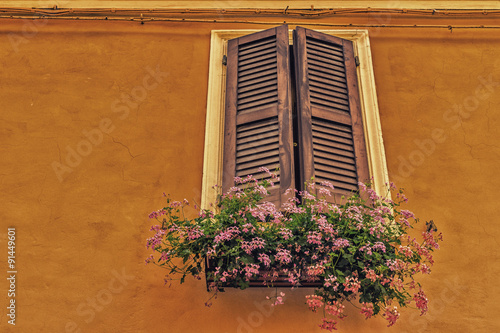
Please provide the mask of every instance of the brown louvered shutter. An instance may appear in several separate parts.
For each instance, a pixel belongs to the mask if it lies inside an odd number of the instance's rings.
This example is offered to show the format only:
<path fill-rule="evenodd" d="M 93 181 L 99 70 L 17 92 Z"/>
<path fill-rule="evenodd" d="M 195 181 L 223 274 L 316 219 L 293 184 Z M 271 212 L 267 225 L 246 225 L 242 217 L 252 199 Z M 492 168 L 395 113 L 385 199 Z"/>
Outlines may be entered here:
<path fill-rule="evenodd" d="M 292 117 L 290 105 L 289 52 L 289 40 L 288 27 L 285 25 L 228 41 L 224 145 L 223 164 L 223 192 L 234 186 L 234 176 L 243 178 L 251 174 L 259 179 L 267 178 L 267 174 L 258 172 L 259 167 L 265 167 L 272 171 L 276 170 L 281 180 L 269 189 L 271 194 L 267 199 L 279 206 L 284 200 L 284 192 L 289 188 L 295 186 L 294 182 Z"/>
<path fill-rule="evenodd" d="M 369 181 L 369 174 L 366 149 L 357 82 L 356 67 L 352 42 L 297 26 L 294 32 L 294 50 L 296 65 L 297 106 L 300 160 L 300 179 L 302 184 L 314 177 L 314 181 L 317 186 L 323 181 L 328 181 L 335 186 L 335 194 L 331 201 L 338 201 L 342 195 L 346 195 L 358 189 L 358 181 Z"/>

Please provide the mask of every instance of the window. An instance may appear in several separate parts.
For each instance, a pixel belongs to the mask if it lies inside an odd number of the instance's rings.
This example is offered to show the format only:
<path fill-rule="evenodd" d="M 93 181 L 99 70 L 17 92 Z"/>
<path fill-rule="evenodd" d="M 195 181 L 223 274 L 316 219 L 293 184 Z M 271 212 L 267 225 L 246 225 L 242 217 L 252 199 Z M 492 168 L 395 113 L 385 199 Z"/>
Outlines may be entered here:
<path fill-rule="evenodd" d="M 357 188 L 357 179 L 364 180 L 373 177 L 376 190 L 381 191 L 387 181 L 387 173 L 380 129 L 367 31 L 319 32 L 297 27 L 293 32 L 293 52 L 289 51 L 290 32 L 287 25 L 255 33 L 216 31 L 212 33 L 212 37 L 202 202 L 204 207 L 215 198 L 215 193 L 209 190 L 213 184 L 223 184 L 223 189 L 232 186 L 233 177 L 254 174 L 259 166 L 266 166 L 270 169 L 280 168 L 281 183 L 271 190 L 271 199 L 278 204 L 283 201 L 283 194 L 285 190 L 314 176 L 318 183 L 322 180 L 331 181 L 338 190 L 337 194 L 341 195 Z M 293 134 L 295 130 L 297 142 L 295 153 L 298 158 L 293 159 Z M 227 74 L 222 63 L 223 55 L 227 55 Z M 360 68 L 356 68 L 354 56 L 356 52 L 359 57 Z M 348 36 L 353 42 L 332 35 Z M 226 42 L 235 37 L 239 39 Z"/>

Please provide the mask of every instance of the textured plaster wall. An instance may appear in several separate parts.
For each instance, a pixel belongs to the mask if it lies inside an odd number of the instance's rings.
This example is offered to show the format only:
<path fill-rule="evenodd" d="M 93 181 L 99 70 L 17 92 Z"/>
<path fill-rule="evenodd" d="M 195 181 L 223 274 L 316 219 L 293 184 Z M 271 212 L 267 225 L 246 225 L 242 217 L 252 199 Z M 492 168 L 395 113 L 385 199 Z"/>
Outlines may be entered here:
<path fill-rule="evenodd" d="M 146 214 L 161 207 L 163 191 L 177 198 L 200 200 L 210 33 L 210 29 L 263 28 L 249 25 L 169 24 L 52 21 L 35 26 L 22 21 L 0 21 L 0 237 L 3 251 L 0 271 L 5 271 L 7 226 L 17 227 L 17 327 L 6 325 L 7 287 L 5 278 L 0 279 L 1 331 L 31 332 L 316 332 L 320 316 L 305 310 L 303 289 L 287 293 L 286 305 L 273 309 L 264 300 L 271 290 L 226 291 L 209 310 L 203 305 L 208 296 L 203 281 L 188 280 L 184 286 L 163 287 L 161 269 L 143 265 L 148 254 L 144 246 L 150 224 Z M 371 42 L 382 126 L 390 177 L 407 190 L 411 208 L 424 220 L 433 219 L 446 236 L 432 275 L 423 279 L 431 303 L 429 316 L 419 317 L 416 311 L 404 310 L 399 323 L 389 330 L 384 320 L 365 321 L 352 307 L 347 309 L 348 316 L 341 324 L 342 332 L 492 332 L 500 330 L 498 315 L 499 235 L 497 193 L 500 156 L 500 84 L 500 33 L 493 31 L 475 30 L 471 31 L 371 29 Z"/>

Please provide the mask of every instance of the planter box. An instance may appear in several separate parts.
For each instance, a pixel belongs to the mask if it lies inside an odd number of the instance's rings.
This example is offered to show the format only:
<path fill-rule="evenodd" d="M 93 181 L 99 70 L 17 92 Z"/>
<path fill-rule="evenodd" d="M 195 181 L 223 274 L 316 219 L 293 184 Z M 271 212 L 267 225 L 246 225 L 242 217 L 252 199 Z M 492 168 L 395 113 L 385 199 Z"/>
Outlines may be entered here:
<path fill-rule="evenodd" d="M 279 274 L 278 278 L 272 283 L 272 287 L 286 288 L 291 288 L 292 284 L 287 280 L 288 276 L 284 274 Z M 264 284 L 265 278 L 261 276 L 257 276 L 249 280 L 249 288 L 271 287 L 268 283 L 267 285 Z M 297 288 L 317 288 L 323 285 L 318 281 L 311 282 L 305 280 L 298 280 L 300 281 L 299 285 L 294 286 Z M 209 260 L 205 259 L 205 263 L 206 267 L 205 272 L 214 272 L 216 266 L 213 259 Z M 226 287 L 239 288 L 237 285 L 229 283 L 224 283 L 221 287 Z M 209 284 L 213 282 L 213 279 L 209 279 L 206 273 L 206 280 L 207 290 L 209 290 Z"/>

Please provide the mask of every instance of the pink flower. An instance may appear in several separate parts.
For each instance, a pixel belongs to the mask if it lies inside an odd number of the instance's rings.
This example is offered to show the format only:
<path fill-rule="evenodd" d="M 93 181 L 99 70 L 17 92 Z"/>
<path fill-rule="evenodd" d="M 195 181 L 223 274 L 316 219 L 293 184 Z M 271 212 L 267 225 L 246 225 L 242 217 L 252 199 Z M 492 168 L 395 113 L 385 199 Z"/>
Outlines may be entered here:
<path fill-rule="evenodd" d="M 232 192 L 237 193 L 241 191 L 241 189 L 235 186 L 231 187 L 229 190 L 229 192 Z"/>
<path fill-rule="evenodd" d="M 325 268 L 325 266 L 318 264 L 315 265 L 307 267 L 307 275 L 309 275 L 311 277 L 315 277 L 322 274 L 324 272 Z"/>
<path fill-rule="evenodd" d="M 428 300 L 426 297 L 425 293 L 420 289 L 418 293 L 414 294 L 413 298 L 416 304 L 417 308 L 421 311 L 421 315 L 424 315 L 428 310 Z"/>
<path fill-rule="evenodd" d="M 172 208 L 176 208 L 182 206 L 182 203 L 178 201 L 173 201 L 170 203 L 170 207 Z"/>
<path fill-rule="evenodd" d="M 247 281 L 253 276 L 259 274 L 259 265 L 255 264 L 249 264 L 244 267 L 245 277 Z"/>
<path fill-rule="evenodd" d="M 307 242 L 310 244 L 314 244 L 321 245 L 321 237 L 322 239 L 321 233 L 314 231 L 310 231 L 307 236 Z"/>
<path fill-rule="evenodd" d="M 207 252 L 207 256 L 210 257 L 215 256 L 216 252 L 215 249 L 211 248 L 209 248 Z"/>
<path fill-rule="evenodd" d="M 271 262 L 271 260 L 267 254 L 261 253 L 258 257 L 259 261 L 265 265 L 263 266 L 269 267 Z"/>
<path fill-rule="evenodd" d="M 422 274 L 430 274 L 431 271 L 429 266 L 425 264 L 421 263 L 418 263 L 415 269 L 418 273 L 418 271 L 422 272 Z"/>
<path fill-rule="evenodd" d="M 362 182 L 358 182 L 358 186 L 360 190 L 366 192 L 367 190 L 367 186 Z"/>
<path fill-rule="evenodd" d="M 424 245 L 430 248 L 432 248 L 439 249 L 439 245 L 434 237 L 433 232 L 423 232 L 422 234 L 424 238 Z M 442 240 L 442 234 L 440 234 L 437 236 L 438 240 Z"/>
<path fill-rule="evenodd" d="M 410 258 L 413 256 L 413 252 L 409 246 L 400 246 L 399 248 L 399 252 L 401 252 L 405 257 Z"/>
<path fill-rule="evenodd" d="M 389 323 L 388 327 L 393 326 L 396 322 L 398 319 L 400 315 L 398 311 L 396 306 L 392 307 L 386 307 L 385 312 L 383 315 L 389 322 Z"/>
<path fill-rule="evenodd" d="M 278 233 L 282 236 L 284 240 L 287 240 L 293 236 L 292 231 L 290 229 L 284 228 L 280 228 L 280 231 Z"/>
<path fill-rule="evenodd" d="M 166 214 L 166 210 L 163 209 L 156 211 L 154 211 L 147 216 L 151 219 L 153 218 L 157 218 L 161 216 Z"/>
<path fill-rule="evenodd" d="M 275 302 L 270 305 L 272 306 L 280 305 L 284 304 L 283 299 L 285 297 L 285 293 L 281 292 L 280 291 L 280 296 L 276 296 L 276 298 Z M 267 297 L 265 298 L 269 299 L 271 298 Z"/>
<path fill-rule="evenodd" d="M 259 167 L 258 170 L 258 172 L 261 172 L 270 173 L 269 169 L 265 167 Z"/>
<path fill-rule="evenodd" d="M 230 227 L 225 230 L 221 232 L 217 235 L 215 236 L 214 241 L 216 244 L 227 241 L 232 239 L 236 236 L 241 233 L 238 227 Z"/>
<path fill-rule="evenodd" d="M 147 238 L 147 243 L 146 248 L 156 249 L 162 242 L 163 238 L 164 234 L 165 236 L 165 231 L 161 229 L 156 229 L 158 230 L 154 236 L 148 239 Z"/>
<path fill-rule="evenodd" d="M 332 190 L 334 190 L 334 186 L 332 185 L 333 184 L 327 181 L 321 181 L 320 184 L 322 186 L 330 188 Z"/>
<path fill-rule="evenodd" d="M 253 189 L 255 193 L 258 193 L 264 196 L 266 196 L 268 193 L 267 189 L 263 186 L 262 185 L 258 185 L 253 188 Z"/>
<path fill-rule="evenodd" d="M 291 261 L 291 254 L 289 250 L 283 249 L 278 249 L 277 253 L 275 255 L 275 260 L 281 263 L 282 264 L 290 263 Z"/>
<path fill-rule="evenodd" d="M 338 316 L 336 317 L 342 318 L 346 316 L 343 313 L 345 306 L 339 302 L 337 301 L 333 301 L 332 303 L 325 305 L 325 311 L 329 314 L 333 316 Z"/>
<path fill-rule="evenodd" d="M 166 252 L 167 251 L 163 251 L 161 255 L 160 260 L 164 261 L 168 261 L 170 258 L 170 251 Z"/>
<path fill-rule="evenodd" d="M 250 223 L 247 223 L 243 225 L 242 231 L 246 233 L 252 233 L 252 235 L 255 231 L 256 230 L 254 226 Z"/>
<path fill-rule="evenodd" d="M 364 315 L 365 315 L 366 319 L 367 319 L 373 316 L 374 312 L 373 303 L 362 303 L 362 308 L 360 313 Z"/>
<path fill-rule="evenodd" d="M 366 278 L 372 281 L 373 282 L 374 282 L 379 278 L 383 276 L 381 275 L 377 275 L 374 270 L 365 268 L 364 271 L 366 274 Z"/>
<path fill-rule="evenodd" d="M 404 288 L 403 282 L 400 278 L 394 277 L 393 276 L 392 282 L 391 280 L 390 286 L 396 289 L 401 292 Z"/>
<path fill-rule="evenodd" d="M 395 271 L 402 270 L 406 269 L 408 266 L 409 265 L 405 262 L 399 259 L 391 260 L 390 259 L 386 261 L 386 264 L 391 271 Z"/>
<path fill-rule="evenodd" d="M 386 252 L 386 248 L 384 244 L 381 242 L 377 242 L 372 246 L 372 250 L 380 250 L 380 251 L 385 253 Z"/>
<path fill-rule="evenodd" d="M 265 242 L 265 240 L 257 237 L 254 237 L 250 242 L 246 241 L 243 241 L 241 245 L 242 249 L 248 254 L 251 254 L 253 250 L 260 249 L 264 248 Z"/>
<path fill-rule="evenodd" d="M 321 196 L 331 196 L 331 193 L 329 189 L 322 187 L 320 187 L 318 191 Z"/>
<path fill-rule="evenodd" d="M 370 243 L 368 243 L 368 244 L 361 247 L 359 249 L 360 252 L 366 252 L 367 255 L 372 255 L 372 250 L 370 246 Z"/>
<path fill-rule="evenodd" d="M 311 311 L 316 312 L 317 309 L 322 307 L 323 305 L 323 297 L 316 295 L 307 295 L 306 298 L 306 302 L 308 306 Z"/>
<path fill-rule="evenodd" d="M 327 318 L 322 318 L 323 323 L 320 325 L 318 326 L 322 329 L 324 329 L 330 331 L 337 330 L 336 326 L 337 322 L 335 320 Z"/>
<path fill-rule="evenodd" d="M 346 280 L 346 282 L 344 282 L 345 291 L 351 291 L 354 293 L 355 293 L 359 290 L 360 286 L 360 283 L 357 277 L 347 277 Z"/>
<path fill-rule="evenodd" d="M 401 210 L 400 212 L 404 217 L 405 219 L 414 218 L 414 213 L 410 212 L 412 211 L 406 210 Z"/>
<path fill-rule="evenodd" d="M 292 271 L 290 271 L 287 273 L 288 277 L 287 281 L 293 285 L 291 286 L 295 286 L 298 285 L 299 281 L 300 275 L 299 273 L 295 273 Z"/>
<path fill-rule="evenodd" d="M 335 250 L 340 249 L 346 247 L 348 247 L 350 244 L 348 240 L 341 238 L 337 238 L 334 242 L 334 246 Z"/>
<path fill-rule="evenodd" d="M 194 240 L 203 236 L 204 236 L 204 233 L 200 230 L 198 226 L 194 226 L 196 227 L 190 228 L 187 231 L 188 239 L 190 240 Z"/>
<path fill-rule="evenodd" d="M 316 198 L 308 192 L 306 191 L 302 191 L 298 193 L 301 195 L 302 199 L 311 200 L 315 200 Z"/>
<path fill-rule="evenodd" d="M 337 230 L 335 230 L 333 225 L 329 223 L 324 215 L 321 215 L 317 220 L 318 228 L 319 230 L 328 236 L 332 237 L 336 235 L 338 233 Z"/>
<path fill-rule="evenodd" d="M 334 291 L 337 291 L 337 289 L 339 285 L 337 281 L 337 277 L 332 275 L 329 275 L 325 280 L 324 287 L 328 287 L 333 286 Z"/>

